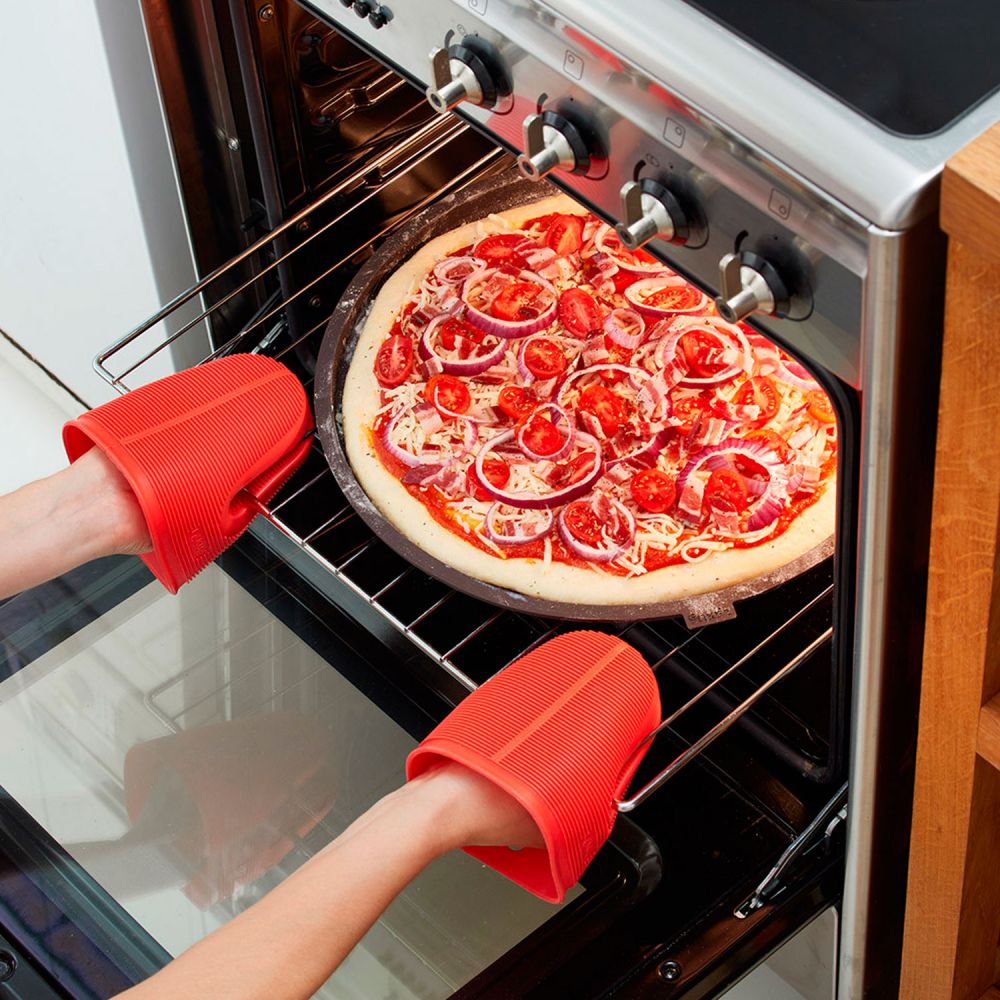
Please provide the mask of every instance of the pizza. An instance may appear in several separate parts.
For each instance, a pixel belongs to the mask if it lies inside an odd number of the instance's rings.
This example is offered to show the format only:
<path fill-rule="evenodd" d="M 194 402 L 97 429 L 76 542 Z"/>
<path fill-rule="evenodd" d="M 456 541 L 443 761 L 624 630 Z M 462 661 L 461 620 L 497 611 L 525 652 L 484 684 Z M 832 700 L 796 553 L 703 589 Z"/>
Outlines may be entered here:
<path fill-rule="evenodd" d="M 567 604 L 630 605 L 676 601 L 753 580 L 830 543 L 834 528 L 837 425 L 831 401 L 806 369 L 749 325 L 725 323 L 706 294 L 644 251 L 628 252 L 610 227 L 561 194 L 463 225 L 428 242 L 383 284 L 366 317 L 346 375 L 342 403 L 344 444 L 354 475 L 376 507 L 401 533 L 440 561 L 473 578 L 530 596 Z"/>

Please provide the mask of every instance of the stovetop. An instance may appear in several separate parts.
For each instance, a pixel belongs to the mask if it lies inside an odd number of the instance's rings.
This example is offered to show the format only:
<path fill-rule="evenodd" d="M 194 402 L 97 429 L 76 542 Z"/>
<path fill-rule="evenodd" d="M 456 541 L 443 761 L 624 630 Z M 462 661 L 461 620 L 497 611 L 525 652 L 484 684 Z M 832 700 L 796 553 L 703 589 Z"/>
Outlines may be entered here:
<path fill-rule="evenodd" d="M 907 136 L 925 136 L 942 130 L 1000 87 L 1000 61 L 996 57 L 996 44 L 1000 36 L 1000 6 L 993 0 L 877 0 L 772 0 L 768 4 L 749 5 L 741 0 L 687 0 L 692 5 L 886 129 Z"/>
<path fill-rule="evenodd" d="M 555 30 L 567 23 L 665 86 L 711 129 L 720 127 L 750 148 L 760 150 L 806 186 L 832 197 L 869 224 L 888 230 L 905 230 L 937 208 L 936 180 L 948 158 L 1000 118 L 1000 65 L 990 48 L 1000 36 L 1000 6 L 989 0 L 781 0 L 749 6 L 737 0 L 644 0 L 640 23 L 619 0 L 534 0 L 555 17 Z M 485 21 L 503 14 L 505 0 L 492 0 Z"/>

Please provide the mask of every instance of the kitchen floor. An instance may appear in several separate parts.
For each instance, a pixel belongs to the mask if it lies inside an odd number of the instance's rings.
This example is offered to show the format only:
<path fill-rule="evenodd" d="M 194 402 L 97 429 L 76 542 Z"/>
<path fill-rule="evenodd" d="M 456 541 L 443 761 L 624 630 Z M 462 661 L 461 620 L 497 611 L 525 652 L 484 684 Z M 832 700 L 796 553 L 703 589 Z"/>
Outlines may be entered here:
<path fill-rule="evenodd" d="M 0 465 L 0 495 L 11 491 L 31 480 L 55 473 L 66 464 L 60 436 L 63 423 L 81 412 L 83 408 L 79 402 L 0 332 L 0 452 L 6 460 Z M 792 987 L 769 963 L 759 968 L 725 995 L 724 1000 L 826 1000 L 831 994 L 829 989 L 809 990 L 807 995 Z"/>

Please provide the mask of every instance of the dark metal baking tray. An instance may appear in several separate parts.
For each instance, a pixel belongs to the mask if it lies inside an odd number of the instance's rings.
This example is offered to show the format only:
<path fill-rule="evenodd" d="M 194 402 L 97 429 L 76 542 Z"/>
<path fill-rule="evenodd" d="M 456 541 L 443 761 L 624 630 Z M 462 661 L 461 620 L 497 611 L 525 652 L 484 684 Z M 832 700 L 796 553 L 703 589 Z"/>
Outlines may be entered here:
<path fill-rule="evenodd" d="M 546 600 L 528 596 L 473 578 L 454 569 L 411 541 L 383 515 L 358 482 L 345 452 L 340 404 L 350 361 L 374 300 L 383 282 L 431 239 L 480 218 L 539 200 L 555 190 L 516 177 L 508 181 L 493 175 L 430 205 L 382 244 L 346 288 L 326 327 L 317 363 L 315 389 L 317 431 L 330 467 L 343 493 L 372 531 L 411 564 L 459 591 L 501 607 L 529 614 L 575 621 L 620 622 L 681 616 L 690 628 L 736 617 L 735 603 L 782 584 L 833 553 L 833 536 L 798 558 L 771 572 L 723 589 L 670 602 L 631 604 L 584 604 Z"/>

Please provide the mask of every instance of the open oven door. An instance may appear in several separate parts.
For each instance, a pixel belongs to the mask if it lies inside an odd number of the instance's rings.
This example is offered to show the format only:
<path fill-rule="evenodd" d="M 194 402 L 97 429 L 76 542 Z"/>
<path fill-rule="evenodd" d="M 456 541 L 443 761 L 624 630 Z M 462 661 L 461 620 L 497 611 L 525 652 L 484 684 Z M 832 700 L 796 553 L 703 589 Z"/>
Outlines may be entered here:
<path fill-rule="evenodd" d="M 277 532 L 261 521 L 252 533 L 172 598 L 135 558 L 101 560 L 0 606 L 0 960 L 0 997 L 107 998 L 141 979 L 262 896 L 402 780 L 405 755 L 448 709 L 448 699 L 418 677 L 415 650 L 359 623 L 307 585 L 280 554 Z M 742 755 L 737 734 L 722 758 L 698 760 L 671 783 L 671 795 L 617 823 L 614 834 L 562 907 L 546 905 L 460 852 L 441 859 L 408 886 L 318 995 L 340 998 L 545 998 L 554 996 L 705 997 L 718 995 L 839 897 L 841 851 L 818 838 L 801 843 L 774 899 L 733 916 L 796 833 L 718 766 Z M 809 585 L 823 588 L 822 566 Z"/>
<path fill-rule="evenodd" d="M 259 898 L 326 844 L 376 800 L 403 781 L 405 756 L 441 713 L 405 685 L 405 670 L 371 637 L 325 604 L 319 616 L 305 593 L 275 581 L 263 564 L 264 549 L 250 539 L 171 598 L 135 558 L 102 560 L 0 606 L 0 945 L 9 973 L 0 996 L 97 998 L 112 995 L 141 979 Z M 562 908 L 543 903 L 464 854 L 454 853 L 433 864 L 397 899 L 318 995 L 332 997 L 446 998 L 471 981 L 495 983 L 526 962 L 538 980 L 653 889 L 660 875 L 656 846 L 625 821 Z"/>

